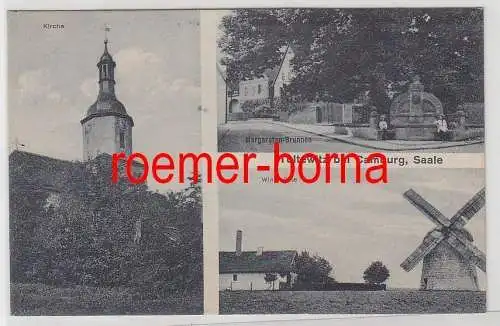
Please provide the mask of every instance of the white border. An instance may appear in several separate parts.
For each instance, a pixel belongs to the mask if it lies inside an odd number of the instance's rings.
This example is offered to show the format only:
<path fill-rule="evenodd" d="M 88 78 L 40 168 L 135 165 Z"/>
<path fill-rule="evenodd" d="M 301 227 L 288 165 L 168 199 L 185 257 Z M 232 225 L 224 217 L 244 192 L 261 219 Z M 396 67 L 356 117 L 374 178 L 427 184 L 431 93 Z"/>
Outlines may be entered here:
<path fill-rule="evenodd" d="M 496 96 L 500 82 L 500 66 L 496 58 L 500 57 L 500 43 L 496 40 L 498 35 L 500 18 L 500 7 L 498 2 L 494 1 L 490 1 L 485 11 L 485 124 L 486 138 L 485 149 L 486 183 L 486 203 L 487 247 L 487 302 L 488 310 L 500 311 L 500 238 L 497 234 L 500 229 L 500 201 L 497 199 L 500 192 L 500 173 L 498 169 L 499 165 L 500 152 L 498 151 L 500 134 L 500 130 L 496 125 L 500 118 L 500 111 L 495 109 L 497 105 Z"/>
<path fill-rule="evenodd" d="M 43 9 L 75 10 L 80 9 L 167 9 L 252 7 L 326 7 L 410 7 L 485 6 L 485 49 L 486 133 L 487 137 L 486 148 L 487 210 L 488 310 L 500 310 L 500 238 L 496 234 L 500 229 L 500 202 L 497 195 L 500 191 L 500 173 L 495 168 L 500 166 L 498 141 L 500 134 L 498 123 L 500 119 L 500 110 L 496 96 L 497 88 L 500 83 L 500 65 L 497 63 L 500 57 L 500 50 L 496 35 L 500 29 L 500 7 L 496 0 L 484 1 L 456 1 L 442 0 L 438 3 L 434 1 L 357 1 L 353 0 L 331 1 L 293 1 L 253 0 L 227 1 L 179 0 L 166 2 L 159 0 L 117 0 L 99 1 L 93 0 L 68 2 L 61 0 L 30 1 L 24 0 L 15 1 L 9 0 L 2 2 L 2 9 L 26 9 L 30 10 Z M 500 313 L 490 313 L 481 315 L 448 315 L 361 317 L 345 319 L 341 315 L 319 316 L 304 315 L 290 316 L 167 316 L 135 317 L 9 317 L 9 322 L 13 325 L 35 324 L 40 325 L 66 324 L 77 325 L 119 325 L 146 324 L 150 325 L 193 324 L 201 325 L 211 323 L 228 322 L 232 324 L 285 325 L 311 324 L 318 325 L 343 325 L 347 323 L 355 325 L 368 324 L 419 325 L 423 323 L 430 325 L 446 324 L 465 325 L 476 323 L 483 325 L 497 325 L 500 320 Z M 0 154 L 2 167 L 0 171 L 0 207 L 4 223 L 4 232 L 1 243 L 4 267 L 0 271 L 3 304 L 0 304 L 0 313 L 6 317 L 9 311 L 8 276 L 8 197 L 7 159 L 8 147 L 7 141 L 6 96 L 6 55 L 5 12 L 2 12 L 0 26 L 1 48 L 0 113 Z M 263 322 L 266 320 L 281 320 L 281 322 Z M 302 319 L 300 322 L 284 321 Z M 306 322 L 303 318 L 316 320 Z"/>

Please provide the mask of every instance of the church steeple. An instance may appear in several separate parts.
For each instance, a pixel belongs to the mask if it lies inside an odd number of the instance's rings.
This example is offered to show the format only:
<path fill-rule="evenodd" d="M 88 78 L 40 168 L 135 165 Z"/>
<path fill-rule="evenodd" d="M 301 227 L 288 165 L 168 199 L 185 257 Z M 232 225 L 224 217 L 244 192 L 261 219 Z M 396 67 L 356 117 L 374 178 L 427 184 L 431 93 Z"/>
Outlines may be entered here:
<path fill-rule="evenodd" d="M 116 65 L 112 57 L 108 51 L 108 41 L 107 36 L 104 41 L 104 52 L 101 57 L 97 65 L 99 72 L 99 93 L 106 93 L 113 96 L 115 95 L 114 84 L 115 86 L 114 72 Z"/>
<path fill-rule="evenodd" d="M 104 45 L 104 51 L 97 64 L 99 76 L 98 75 L 99 91 L 96 101 L 89 107 L 84 118 L 80 121 L 83 127 L 84 151 L 84 160 L 89 160 L 94 158 L 101 153 L 106 153 L 110 154 L 121 152 L 126 152 L 129 156 L 132 151 L 132 128 L 134 124 L 132 117 L 128 115 L 124 105 L 118 100 L 115 94 L 115 84 L 114 73 L 116 64 L 108 50 L 108 40 L 105 36 Z M 105 27 L 105 31 L 109 31 L 109 27 Z"/>

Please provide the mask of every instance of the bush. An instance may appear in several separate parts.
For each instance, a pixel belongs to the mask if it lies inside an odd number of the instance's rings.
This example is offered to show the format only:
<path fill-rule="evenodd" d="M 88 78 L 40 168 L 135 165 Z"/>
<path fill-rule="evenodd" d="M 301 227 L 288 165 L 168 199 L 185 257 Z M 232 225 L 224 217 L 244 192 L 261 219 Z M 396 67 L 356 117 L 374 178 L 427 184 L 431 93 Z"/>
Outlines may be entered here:
<path fill-rule="evenodd" d="M 153 193 L 142 187 L 132 189 L 123 183 L 110 184 L 109 169 L 101 166 L 97 170 L 76 168 L 66 176 L 72 182 L 59 195 L 59 204 L 54 207 L 44 207 L 49 194 L 42 191 L 33 196 L 33 192 L 22 185 L 22 161 L 11 165 L 10 219 L 11 282 L 40 283 L 61 286 L 83 285 L 104 287 L 131 286 L 146 292 L 163 294 L 181 289 L 201 290 L 203 286 L 202 267 L 202 219 L 201 188 L 196 184 L 182 191 L 163 194 Z M 136 228 L 139 221 L 141 230 L 139 238 Z M 53 173 L 39 168 L 39 174 Z"/>

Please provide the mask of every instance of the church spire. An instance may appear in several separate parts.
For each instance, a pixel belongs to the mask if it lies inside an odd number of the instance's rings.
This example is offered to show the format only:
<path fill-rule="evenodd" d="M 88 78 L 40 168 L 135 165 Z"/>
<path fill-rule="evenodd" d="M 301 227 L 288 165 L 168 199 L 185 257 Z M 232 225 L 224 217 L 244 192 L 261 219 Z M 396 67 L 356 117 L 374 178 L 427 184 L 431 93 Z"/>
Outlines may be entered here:
<path fill-rule="evenodd" d="M 107 32 L 110 31 L 109 26 L 105 26 L 104 51 L 97 65 L 99 69 L 99 95 L 106 94 L 111 96 L 115 96 L 114 86 L 115 84 L 114 75 L 114 71 L 116 64 L 113 59 L 108 50 L 108 39 Z"/>
<path fill-rule="evenodd" d="M 108 43 L 108 41 L 107 36 L 104 41 L 105 48 L 104 49 L 104 54 L 109 54 L 107 45 Z"/>

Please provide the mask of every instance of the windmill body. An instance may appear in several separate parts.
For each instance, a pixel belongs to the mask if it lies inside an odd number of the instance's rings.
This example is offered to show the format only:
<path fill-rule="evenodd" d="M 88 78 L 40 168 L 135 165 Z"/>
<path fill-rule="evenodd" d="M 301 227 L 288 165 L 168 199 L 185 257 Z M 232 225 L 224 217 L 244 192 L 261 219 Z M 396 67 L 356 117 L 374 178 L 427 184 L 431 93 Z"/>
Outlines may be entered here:
<path fill-rule="evenodd" d="M 486 257 L 478 248 L 473 245 L 473 237 L 463 226 L 485 205 L 485 192 L 484 187 L 449 220 L 429 203 L 411 189 L 404 193 L 404 197 L 408 200 L 438 226 L 425 236 L 423 241 L 400 266 L 406 271 L 411 271 L 421 260 L 423 262 L 420 286 L 421 290 L 466 290 L 475 291 L 479 290 L 476 267 L 486 272 Z"/>
<path fill-rule="evenodd" d="M 463 258 L 461 254 L 445 241 L 442 241 L 428 254 L 423 258 L 422 274 L 420 285 L 420 289 L 425 290 L 479 290 L 476 266 L 469 261 Z M 426 236 L 433 236 L 429 234 Z"/>

